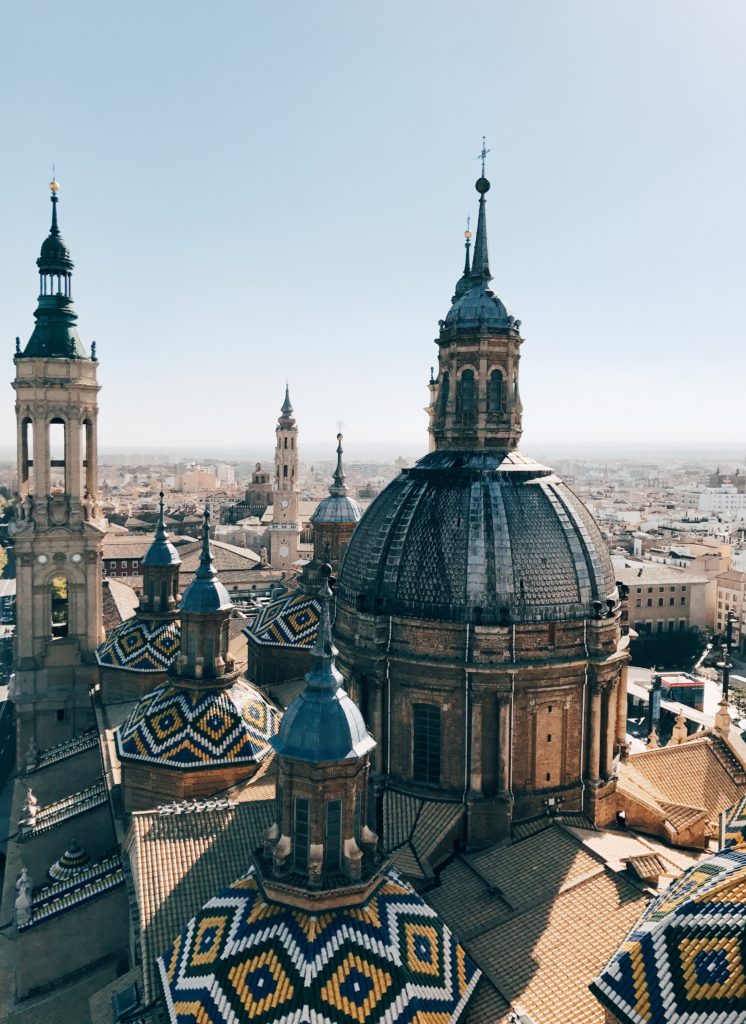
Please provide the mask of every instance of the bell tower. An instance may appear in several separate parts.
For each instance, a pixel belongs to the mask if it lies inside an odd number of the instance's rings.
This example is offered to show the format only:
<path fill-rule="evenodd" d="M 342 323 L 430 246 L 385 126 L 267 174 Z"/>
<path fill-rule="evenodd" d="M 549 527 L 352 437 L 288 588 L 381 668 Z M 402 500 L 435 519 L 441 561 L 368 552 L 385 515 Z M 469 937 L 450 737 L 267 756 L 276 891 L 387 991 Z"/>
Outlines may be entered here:
<path fill-rule="evenodd" d="M 300 522 L 298 504 L 298 431 L 289 396 L 289 389 L 286 384 L 285 397 L 276 429 L 275 474 L 273 493 L 273 519 L 270 529 L 270 561 L 273 568 L 289 569 L 299 557 Z"/>
<path fill-rule="evenodd" d="M 40 291 L 33 332 L 24 350 L 16 338 L 14 391 L 16 396 L 18 492 L 13 527 L 17 566 L 17 612 L 15 698 L 18 721 L 19 751 L 23 751 L 32 737 L 39 748 L 50 746 L 87 728 L 93 720 L 88 689 L 96 680 L 95 650 L 103 638 L 102 611 L 102 548 L 106 522 L 100 515 L 97 482 L 97 364 L 94 342 L 89 356 L 77 333 L 77 316 L 72 299 L 72 258 L 58 227 L 57 211 L 59 184 L 51 181 L 52 223 L 39 258 Z"/>
<path fill-rule="evenodd" d="M 492 279 L 488 254 L 486 210 L 486 194 L 491 186 L 484 174 L 484 161 L 488 151 L 482 146 L 482 173 L 475 185 L 479 198 L 479 211 L 473 255 L 471 251 L 471 231 L 465 231 L 466 249 L 464 272 L 458 281 L 447 318 L 439 322 L 438 355 L 438 373 L 432 373 L 430 383 L 431 403 L 428 409 L 431 450 L 467 450 L 492 449 L 510 452 L 517 448 L 522 432 L 522 405 L 518 387 L 521 338 L 521 322 L 512 316 L 490 286 Z"/>

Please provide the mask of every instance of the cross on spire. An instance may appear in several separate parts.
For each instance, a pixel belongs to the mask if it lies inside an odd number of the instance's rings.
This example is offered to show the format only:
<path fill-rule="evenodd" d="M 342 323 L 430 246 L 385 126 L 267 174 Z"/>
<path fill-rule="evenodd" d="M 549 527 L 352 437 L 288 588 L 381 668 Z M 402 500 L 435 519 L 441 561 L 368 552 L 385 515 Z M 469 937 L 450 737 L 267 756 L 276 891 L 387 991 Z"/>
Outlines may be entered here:
<path fill-rule="evenodd" d="M 480 153 L 477 158 L 481 160 L 481 172 L 483 178 L 485 174 L 485 163 L 486 157 L 491 150 L 491 149 L 486 148 L 486 136 L 482 136 L 482 148 Z"/>

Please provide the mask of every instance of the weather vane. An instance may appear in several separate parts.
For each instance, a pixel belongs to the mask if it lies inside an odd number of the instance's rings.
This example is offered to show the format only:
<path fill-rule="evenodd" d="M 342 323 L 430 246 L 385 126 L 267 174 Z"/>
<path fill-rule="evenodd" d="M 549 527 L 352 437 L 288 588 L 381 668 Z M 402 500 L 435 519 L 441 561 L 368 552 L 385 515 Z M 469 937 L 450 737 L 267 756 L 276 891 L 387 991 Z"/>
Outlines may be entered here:
<path fill-rule="evenodd" d="M 486 148 L 486 136 L 482 136 L 482 149 L 479 155 L 478 154 L 478 159 L 481 159 L 482 171 L 482 178 L 485 174 L 485 162 L 487 154 L 492 150 Z"/>

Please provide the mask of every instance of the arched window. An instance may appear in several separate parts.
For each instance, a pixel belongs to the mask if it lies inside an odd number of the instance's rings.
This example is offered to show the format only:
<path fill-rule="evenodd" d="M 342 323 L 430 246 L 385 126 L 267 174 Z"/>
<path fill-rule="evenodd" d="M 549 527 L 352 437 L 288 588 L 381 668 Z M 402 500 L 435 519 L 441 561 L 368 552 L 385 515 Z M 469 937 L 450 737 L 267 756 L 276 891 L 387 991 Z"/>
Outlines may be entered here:
<path fill-rule="evenodd" d="M 294 802 L 294 819 L 293 852 L 294 867 L 299 871 L 304 872 L 308 869 L 309 837 L 309 800 L 302 798 L 296 798 Z"/>
<path fill-rule="evenodd" d="M 441 386 L 438 399 L 440 415 L 444 415 L 446 410 L 449 396 L 449 384 L 450 386 L 449 372 L 445 371 L 442 376 Z"/>
<path fill-rule="evenodd" d="M 284 439 L 284 448 L 287 449 L 288 445 L 288 439 L 286 436 Z"/>
<path fill-rule="evenodd" d="M 341 800 L 337 799 L 326 802 L 326 825 L 324 850 L 325 866 L 326 872 L 338 872 L 341 868 L 341 840 L 342 806 Z"/>
<path fill-rule="evenodd" d="M 283 477 L 287 479 L 288 473 L 288 467 L 287 465 L 283 465 Z"/>
<path fill-rule="evenodd" d="M 66 468 L 66 426 L 62 418 L 53 418 L 49 424 L 49 439 L 50 475 L 49 484 L 51 490 L 58 490 L 67 491 Z"/>
<path fill-rule="evenodd" d="M 476 410 L 475 393 L 475 386 L 474 371 L 467 369 L 462 374 L 459 382 L 458 399 L 458 405 L 459 411 L 463 420 L 469 420 L 474 418 Z"/>
<path fill-rule="evenodd" d="M 21 423 L 21 478 L 19 491 L 28 493 L 33 492 L 33 424 L 30 417 L 25 417 Z"/>
<path fill-rule="evenodd" d="M 93 445 L 94 439 L 93 422 L 87 418 L 82 422 L 81 443 L 81 455 L 83 471 L 82 476 L 85 487 L 89 495 L 93 495 L 96 490 L 96 486 Z"/>
<path fill-rule="evenodd" d="M 54 640 L 67 636 L 69 631 L 69 605 L 68 582 L 65 576 L 54 576 L 49 584 L 51 596 L 51 635 Z"/>
<path fill-rule="evenodd" d="M 497 413 L 503 411 L 503 390 L 504 384 L 503 375 L 500 370 L 493 370 L 490 376 L 489 391 L 489 411 Z"/>
<path fill-rule="evenodd" d="M 413 709 L 413 776 L 415 781 L 429 785 L 439 785 L 441 766 L 441 711 L 438 706 L 427 704 L 414 704 Z"/>

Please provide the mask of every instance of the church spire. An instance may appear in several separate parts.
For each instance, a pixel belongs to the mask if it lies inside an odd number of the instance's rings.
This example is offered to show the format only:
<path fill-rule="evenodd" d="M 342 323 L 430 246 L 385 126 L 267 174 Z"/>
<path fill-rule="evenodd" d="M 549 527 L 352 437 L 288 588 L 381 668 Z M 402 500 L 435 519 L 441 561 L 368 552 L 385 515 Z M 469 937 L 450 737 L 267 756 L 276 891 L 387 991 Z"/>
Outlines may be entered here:
<path fill-rule="evenodd" d="M 59 183 L 54 179 L 49 186 L 51 192 L 52 218 L 49 233 L 42 245 L 37 264 L 39 270 L 40 284 L 38 305 L 34 315 L 37 322 L 33 333 L 21 357 L 39 357 L 87 359 L 88 355 L 81 342 L 76 330 L 77 316 L 72 300 L 72 271 L 74 266 L 69 249 L 60 232 L 58 220 Z"/>
<path fill-rule="evenodd" d="M 489 181 L 484 175 L 486 157 L 488 152 L 485 145 L 485 139 L 483 136 L 483 146 L 480 155 L 482 163 L 482 173 L 475 185 L 476 191 L 480 194 L 477 228 L 471 272 L 471 277 L 474 283 L 487 283 L 492 280 L 492 276 L 489 265 L 487 237 L 486 212 L 486 201 L 485 197 L 491 186 Z"/>
<path fill-rule="evenodd" d="M 338 432 L 337 437 L 338 444 L 337 449 L 337 465 L 333 477 L 333 482 L 329 490 L 331 495 L 343 497 L 347 492 L 347 488 L 345 484 L 345 474 L 343 468 L 342 458 L 343 450 L 342 445 L 343 435 Z"/>
<path fill-rule="evenodd" d="M 287 427 L 291 426 L 296 422 L 292 415 L 294 410 L 290 400 L 288 383 L 286 381 L 285 397 L 281 409 L 281 415 L 278 420 L 279 425 L 283 427 Z"/>

